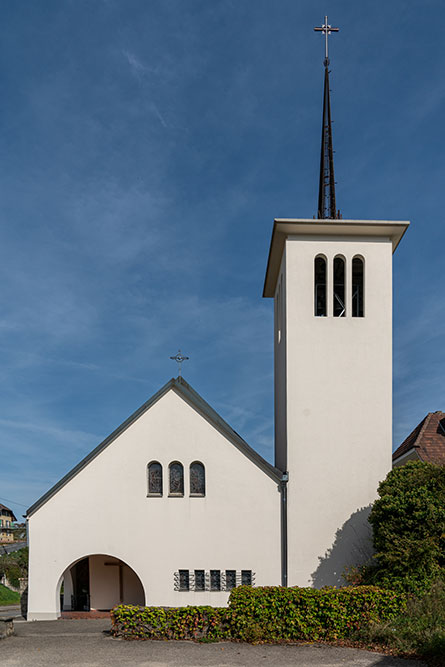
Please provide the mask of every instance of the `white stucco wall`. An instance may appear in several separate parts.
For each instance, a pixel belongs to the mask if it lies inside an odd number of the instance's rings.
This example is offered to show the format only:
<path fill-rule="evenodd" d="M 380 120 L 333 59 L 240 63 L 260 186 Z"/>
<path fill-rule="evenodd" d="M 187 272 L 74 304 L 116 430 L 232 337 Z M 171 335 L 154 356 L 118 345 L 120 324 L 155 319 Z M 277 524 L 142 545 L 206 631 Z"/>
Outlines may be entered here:
<path fill-rule="evenodd" d="M 285 242 L 286 322 L 286 376 L 278 356 L 278 385 L 282 380 L 286 385 L 287 439 L 277 443 L 278 450 L 287 448 L 289 539 L 289 585 L 315 585 L 338 584 L 344 567 L 360 560 L 371 553 L 366 510 L 376 497 L 377 486 L 391 468 L 392 390 L 392 244 L 389 238 L 338 237 L 333 227 L 331 234 L 317 237 L 289 236 Z M 328 270 L 328 317 L 314 317 L 314 258 L 319 254 L 326 255 Z M 365 314 L 363 318 L 351 317 L 351 262 L 357 254 L 365 260 Z M 346 317 L 336 318 L 332 316 L 333 257 L 341 254 L 346 260 Z M 280 459 L 286 458 L 282 450 Z"/>
<path fill-rule="evenodd" d="M 180 569 L 218 569 L 253 570 L 257 585 L 280 584 L 280 495 L 275 482 L 243 454 L 174 390 L 169 390 L 166 394 L 42 506 L 29 519 L 30 561 L 28 611 L 29 620 L 56 618 L 59 613 L 57 588 L 61 575 L 74 561 L 91 554 L 102 554 L 119 558 L 135 571 L 144 586 L 147 605 L 182 606 L 192 604 L 225 605 L 228 597 L 228 592 L 179 592 L 174 590 L 174 573 Z M 147 463 L 157 459 L 164 467 L 164 494 L 162 498 L 147 498 Z M 206 467 L 206 494 L 204 498 L 189 498 L 189 463 L 200 460 Z M 183 462 L 185 474 L 185 494 L 184 498 L 168 497 L 168 464 L 175 460 Z"/>
<path fill-rule="evenodd" d="M 122 570 L 122 575 L 120 575 L 119 560 L 101 555 L 89 556 L 90 607 L 94 610 L 106 610 L 112 608 L 116 603 L 120 596 L 120 576 L 122 576 L 122 604 L 129 604 L 127 603 L 145 605 L 144 592 L 136 573 L 125 564 L 121 566 Z M 111 566 L 110 563 L 117 563 Z"/>
<path fill-rule="evenodd" d="M 275 466 L 282 471 L 287 471 L 287 357 L 286 353 L 287 349 L 287 303 L 286 294 L 287 290 L 286 273 L 286 253 L 283 253 L 275 294 L 274 313 L 274 397 L 275 419 Z"/>

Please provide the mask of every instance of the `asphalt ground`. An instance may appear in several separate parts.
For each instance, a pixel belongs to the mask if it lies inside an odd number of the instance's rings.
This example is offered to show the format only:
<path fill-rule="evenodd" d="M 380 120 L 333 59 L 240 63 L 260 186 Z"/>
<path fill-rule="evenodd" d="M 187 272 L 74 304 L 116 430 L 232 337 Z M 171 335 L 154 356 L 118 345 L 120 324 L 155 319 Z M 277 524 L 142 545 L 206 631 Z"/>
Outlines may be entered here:
<path fill-rule="evenodd" d="M 411 660 L 404 660 L 356 649 L 340 648 L 322 645 L 254 645 L 224 642 L 212 644 L 199 644 L 191 642 L 169 641 L 129 641 L 112 639 L 106 632 L 110 627 L 109 619 L 68 620 L 28 622 L 15 619 L 15 635 L 0 641 L 0 667 L 47 667 L 56 666 L 123 667 L 128 664 L 134 667 L 200 667 L 204 666 L 221 667 L 243 666 L 254 667 L 270 665 L 280 667 L 294 666 L 335 667 L 341 666 L 362 667 L 421 667 L 423 663 Z"/>
<path fill-rule="evenodd" d="M 14 618 L 22 619 L 20 605 L 9 605 L 7 606 L 0 606 L 0 619 L 9 618 Z"/>

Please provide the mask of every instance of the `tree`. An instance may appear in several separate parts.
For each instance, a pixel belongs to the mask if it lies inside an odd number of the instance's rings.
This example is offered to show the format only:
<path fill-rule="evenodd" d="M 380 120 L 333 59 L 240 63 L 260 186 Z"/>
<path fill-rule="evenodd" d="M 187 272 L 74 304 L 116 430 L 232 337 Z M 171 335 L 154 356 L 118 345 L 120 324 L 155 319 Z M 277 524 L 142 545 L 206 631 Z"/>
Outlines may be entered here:
<path fill-rule="evenodd" d="M 369 520 L 373 528 L 374 546 L 376 550 L 375 565 L 368 569 L 365 578 L 385 587 L 418 592 L 428 587 L 434 579 L 445 574 L 445 467 L 422 462 L 410 462 L 403 466 L 393 469 L 379 486 L 378 491 L 380 498 L 374 503 Z"/>
<path fill-rule="evenodd" d="M 27 547 L 14 552 L 0 556 L 0 576 L 5 574 L 8 580 L 13 586 L 18 587 L 20 578 L 27 578 L 28 574 L 28 559 L 29 551 Z"/>

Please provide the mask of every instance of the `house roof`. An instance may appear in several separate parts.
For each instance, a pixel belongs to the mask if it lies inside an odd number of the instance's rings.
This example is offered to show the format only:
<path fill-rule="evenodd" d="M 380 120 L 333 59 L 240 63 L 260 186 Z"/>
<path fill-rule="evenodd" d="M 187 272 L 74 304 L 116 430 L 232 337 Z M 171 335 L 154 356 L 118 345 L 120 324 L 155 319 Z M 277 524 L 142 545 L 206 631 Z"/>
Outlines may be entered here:
<path fill-rule="evenodd" d="M 393 453 L 393 461 L 415 450 L 420 460 L 441 465 L 445 465 L 445 413 L 440 411 L 428 413 L 425 418 L 421 421 L 405 440 Z"/>
<path fill-rule="evenodd" d="M 250 460 L 277 483 L 282 479 L 282 472 L 273 466 L 247 444 L 241 436 L 235 431 L 230 426 L 181 376 L 170 380 L 166 384 L 131 415 L 104 440 L 48 491 L 27 510 L 26 516 L 29 517 L 33 514 L 84 468 L 152 406 L 170 390 L 174 390 L 203 417 L 219 431 Z"/>
<path fill-rule="evenodd" d="M 11 509 L 7 507 L 1 503 L 0 504 L 0 512 L 3 510 L 5 510 L 11 513 L 11 520 L 16 521 L 18 521 L 17 520 L 14 514 Z"/>

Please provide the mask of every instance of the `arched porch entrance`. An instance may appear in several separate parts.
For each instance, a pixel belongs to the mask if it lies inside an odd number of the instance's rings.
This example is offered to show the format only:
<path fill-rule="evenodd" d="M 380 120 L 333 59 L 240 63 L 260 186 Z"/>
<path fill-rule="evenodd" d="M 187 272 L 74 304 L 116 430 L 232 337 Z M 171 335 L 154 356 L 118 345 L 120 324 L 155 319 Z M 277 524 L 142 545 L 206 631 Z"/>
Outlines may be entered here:
<path fill-rule="evenodd" d="M 108 611 L 118 604 L 145 605 L 145 595 L 143 586 L 138 576 L 132 568 L 118 558 L 102 554 L 93 554 L 78 560 L 67 568 L 63 574 L 63 586 L 61 590 L 61 611 Z"/>

